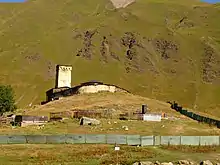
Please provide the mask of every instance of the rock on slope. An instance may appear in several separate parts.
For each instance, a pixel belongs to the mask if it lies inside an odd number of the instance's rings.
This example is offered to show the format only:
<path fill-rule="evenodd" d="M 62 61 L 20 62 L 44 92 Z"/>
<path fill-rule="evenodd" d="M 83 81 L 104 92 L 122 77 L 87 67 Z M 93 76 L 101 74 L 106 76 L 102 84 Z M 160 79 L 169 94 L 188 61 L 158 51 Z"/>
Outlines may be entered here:
<path fill-rule="evenodd" d="M 116 8 L 124 8 L 128 6 L 130 4 L 136 1 L 134 0 L 111 0 L 111 1 Z"/>

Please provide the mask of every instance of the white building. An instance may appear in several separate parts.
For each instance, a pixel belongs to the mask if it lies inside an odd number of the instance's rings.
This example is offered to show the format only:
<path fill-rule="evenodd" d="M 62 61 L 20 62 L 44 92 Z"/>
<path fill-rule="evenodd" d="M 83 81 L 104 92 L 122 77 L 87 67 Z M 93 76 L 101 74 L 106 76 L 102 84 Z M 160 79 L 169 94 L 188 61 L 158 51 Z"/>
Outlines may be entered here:
<path fill-rule="evenodd" d="M 149 113 L 145 113 L 147 114 L 143 114 L 143 120 L 146 121 L 159 121 L 160 123 L 161 119 L 161 114 Z"/>

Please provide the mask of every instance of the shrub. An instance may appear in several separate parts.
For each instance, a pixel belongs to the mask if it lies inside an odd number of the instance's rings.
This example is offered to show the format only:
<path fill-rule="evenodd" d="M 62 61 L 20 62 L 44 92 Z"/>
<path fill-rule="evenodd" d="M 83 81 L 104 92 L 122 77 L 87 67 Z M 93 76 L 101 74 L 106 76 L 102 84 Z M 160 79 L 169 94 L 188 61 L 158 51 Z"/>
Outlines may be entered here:
<path fill-rule="evenodd" d="M 14 96 L 14 92 L 11 86 L 8 86 L 0 85 L 0 113 L 1 117 L 5 112 L 12 112 L 16 109 Z"/>

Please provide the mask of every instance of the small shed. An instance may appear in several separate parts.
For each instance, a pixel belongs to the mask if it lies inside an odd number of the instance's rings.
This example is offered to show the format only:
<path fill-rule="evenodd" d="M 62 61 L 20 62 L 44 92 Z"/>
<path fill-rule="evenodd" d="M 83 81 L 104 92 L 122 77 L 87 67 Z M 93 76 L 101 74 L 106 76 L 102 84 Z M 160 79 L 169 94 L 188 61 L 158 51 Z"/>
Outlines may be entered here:
<path fill-rule="evenodd" d="M 161 121 L 161 114 L 153 113 L 145 113 L 147 114 L 143 114 L 143 120 L 146 121 Z"/>
<path fill-rule="evenodd" d="M 22 126 L 31 125 L 36 125 L 45 124 L 43 123 L 48 122 L 48 117 L 46 116 L 36 116 L 20 115 L 16 115 L 14 119 L 15 126 L 16 125 Z"/>

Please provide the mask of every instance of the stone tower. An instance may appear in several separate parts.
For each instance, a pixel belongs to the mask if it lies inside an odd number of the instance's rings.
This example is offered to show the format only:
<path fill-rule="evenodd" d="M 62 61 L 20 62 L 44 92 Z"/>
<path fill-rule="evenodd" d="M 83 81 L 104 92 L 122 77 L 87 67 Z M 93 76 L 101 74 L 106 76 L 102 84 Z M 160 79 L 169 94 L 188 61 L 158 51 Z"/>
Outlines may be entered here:
<path fill-rule="evenodd" d="M 71 87 L 71 80 L 72 66 L 70 65 L 57 65 L 56 68 L 56 77 L 55 88 L 66 87 Z"/>

